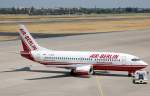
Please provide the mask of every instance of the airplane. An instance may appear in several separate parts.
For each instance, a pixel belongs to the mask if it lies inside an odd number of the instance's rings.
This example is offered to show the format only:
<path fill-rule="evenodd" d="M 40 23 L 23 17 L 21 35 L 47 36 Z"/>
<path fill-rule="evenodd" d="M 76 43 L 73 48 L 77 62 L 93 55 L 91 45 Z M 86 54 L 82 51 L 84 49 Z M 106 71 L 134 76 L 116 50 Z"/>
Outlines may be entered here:
<path fill-rule="evenodd" d="M 62 51 L 50 50 L 46 48 L 39 46 L 37 43 L 30 34 L 26 27 L 24 25 L 20 25 L 19 33 L 21 41 L 22 46 L 22 50 L 20 50 L 20 52 L 21 56 L 25 58 L 44 65 L 48 67 L 55 67 L 62 68 L 66 68 L 71 70 L 70 73 L 72 75 L 78 74 L 79 75 L 92 75 L 96 73 L 94 72 L 98 70 L 117 71 L 124 71 L 128 72 L 128 76 L 132 76 L 132 74 L 136 71 L 144 68 L 148 66 L 149 65 L 138 57 L 133 55 L 123 53 L 107 52 L 99 52 L 81 51 Z"/>

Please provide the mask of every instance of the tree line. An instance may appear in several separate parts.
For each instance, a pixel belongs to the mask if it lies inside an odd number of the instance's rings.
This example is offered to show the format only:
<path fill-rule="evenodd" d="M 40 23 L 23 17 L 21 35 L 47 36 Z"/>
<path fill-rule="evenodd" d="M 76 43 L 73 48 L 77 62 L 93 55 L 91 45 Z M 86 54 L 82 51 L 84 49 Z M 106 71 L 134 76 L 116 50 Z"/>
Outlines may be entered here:
<path fill-rule="evenodd" d="M 150 8 L 134 8 L 130 7 L 124 8 L 81 8 L 83 7 L 79 8 L 60 8 L 62 7 L 58 8 L 33 8 L 35 7 L 27 8 L 17 8 L 14 7 L 10 8 L 0 8 L 0 14 L 21 14 L 36 15 L 68 15 L 66 14 L 75 15 L 90 14 L 114 14 L 129 13 L 150 13 Z"/>

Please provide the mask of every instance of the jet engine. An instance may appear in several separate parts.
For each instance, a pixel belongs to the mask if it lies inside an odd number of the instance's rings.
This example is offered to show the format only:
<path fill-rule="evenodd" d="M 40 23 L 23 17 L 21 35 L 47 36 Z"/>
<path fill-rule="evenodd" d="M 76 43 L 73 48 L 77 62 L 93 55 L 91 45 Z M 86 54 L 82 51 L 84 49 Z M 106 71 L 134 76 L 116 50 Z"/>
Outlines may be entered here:
<path fill-rule="evenodd" d="M 73 74 L 80 75 L 90 75 L 94 74 L 94 71 L 92 66 L 90 65 L 81 65 L 83 66 L 79 66 L 71 70 L 71 75 L 75 75 Z"/>

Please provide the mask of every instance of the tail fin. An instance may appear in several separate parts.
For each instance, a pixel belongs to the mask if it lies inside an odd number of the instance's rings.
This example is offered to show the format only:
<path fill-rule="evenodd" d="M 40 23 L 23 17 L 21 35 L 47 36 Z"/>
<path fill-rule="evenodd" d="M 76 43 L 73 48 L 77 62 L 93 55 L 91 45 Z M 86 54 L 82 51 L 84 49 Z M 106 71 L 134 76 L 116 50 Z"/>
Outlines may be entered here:
<path fill-rule="evenodd" d="M 28 52 L 35 50 L 39 50 L 39 48 L 40 48 L 36 42 L 30 34 L 24 25 L 20 25 L 19 33 L 21 38 L 22 45 L 23 49 L 23 51 Z"/>

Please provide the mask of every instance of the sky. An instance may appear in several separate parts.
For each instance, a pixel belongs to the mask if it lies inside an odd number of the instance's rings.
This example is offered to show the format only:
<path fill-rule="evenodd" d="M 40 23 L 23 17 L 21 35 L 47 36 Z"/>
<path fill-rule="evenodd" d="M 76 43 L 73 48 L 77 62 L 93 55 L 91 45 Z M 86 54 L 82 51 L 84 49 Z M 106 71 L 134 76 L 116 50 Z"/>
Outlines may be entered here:
<path fill-rule="evenodd" d="M 4 8 L 17 7 L 29 7 L 34 6 L 36 8 L 42 8 L 40 7 L 47 8 L 51 8 L 64 7 L 73 8 L 71 7 L 75 7 L 79 8 L 77 7 L 93 8 L 95 7 L 100 8 L 114 8 L 123 7 L 121 8 L 126 7 L 133 7 L 146 8 L 150 8 L 150 0 L 0 0 L 0 8 Z"/>

